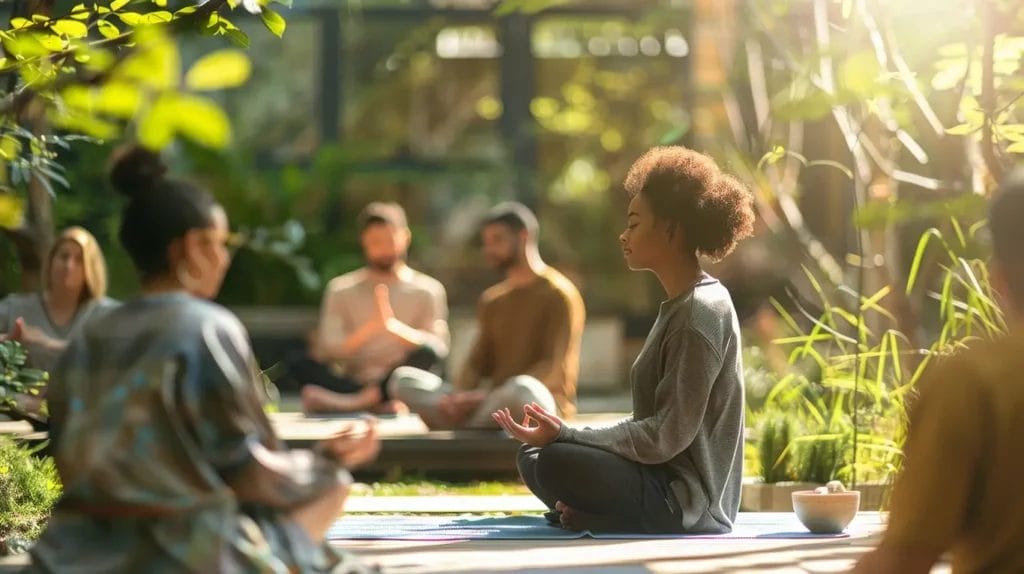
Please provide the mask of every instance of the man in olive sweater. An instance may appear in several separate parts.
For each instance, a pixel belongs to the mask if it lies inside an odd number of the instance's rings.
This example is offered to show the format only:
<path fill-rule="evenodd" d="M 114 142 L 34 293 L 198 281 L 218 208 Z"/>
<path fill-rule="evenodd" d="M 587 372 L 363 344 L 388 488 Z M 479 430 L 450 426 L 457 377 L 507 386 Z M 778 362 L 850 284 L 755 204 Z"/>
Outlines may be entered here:
<path fill-rule="evenodd" d="M 505 203 L 493 208 L 482 227 L 483 250 L 490 263 L 505 272 L 505 280 L 485 291 L 481 298 L 478 311 L 479 333 L 465 365 L 451 386 L 435 375 L 409 366 L 397 369 L 389 381 L 391 396 L 407 404 L 412 412 L 419 414 L 430 428 L 496 428 L 490 413 L 499 408 L 522 409 L 523 405 L 536 402 L 567 417 L 574 415 L 580 345 L 585 316 L 583 300 L 570 280 L 543 262 L 537 246 L 538 223 L 534 214 L 522 204 Z"/>

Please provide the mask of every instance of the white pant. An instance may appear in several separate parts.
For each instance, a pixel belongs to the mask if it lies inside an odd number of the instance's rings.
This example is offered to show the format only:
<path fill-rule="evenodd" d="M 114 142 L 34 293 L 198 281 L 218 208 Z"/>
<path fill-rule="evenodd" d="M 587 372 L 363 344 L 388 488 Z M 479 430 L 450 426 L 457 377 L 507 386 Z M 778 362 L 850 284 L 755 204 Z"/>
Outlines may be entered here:
<path fill-rule="evenodd" d="M 501 409 L 508 408 L 518 420 L 525 405 L 535 402 L 549 412 L 556 413 L 557 409 L 555 399 L 549 390 L 536 378 L 524 374 L 509 379 L 491 390 L 479 407 L 459 426 L 463 428 L 485 429 L 498 427 L 491 417 L 491 413 Z M 433 373 L 412 367 L 398 367 L 387 382 L 390 397 L 407 404 L 412 412 L 418 414 L 431 429 L 440 429 L 451 428 L 451 424 L 440 416 L 437 406 L 442 397 L 452 392 L 452 387 Z"/>

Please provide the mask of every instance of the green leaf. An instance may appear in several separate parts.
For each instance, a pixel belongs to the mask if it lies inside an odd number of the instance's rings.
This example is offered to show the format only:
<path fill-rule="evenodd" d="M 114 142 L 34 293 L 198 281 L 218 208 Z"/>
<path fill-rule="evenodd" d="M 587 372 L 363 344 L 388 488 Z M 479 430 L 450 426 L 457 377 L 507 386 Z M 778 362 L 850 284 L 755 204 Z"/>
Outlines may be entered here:
<path fill-rule="evenodd" d="M 537 14 L 549 8 L 568 3 L 574 0 L 505 0 L 498 5 L 494 11 L 494 16 L 505 16 L 517 12 L 525 14 Z"/>
<path fill-rule="evenodd" d="M 0 228 L 9 229 L 17 229 L 22 223 L 24 211 L 24 205 L 23 200 L 19 197 L 9 193 L 2 193 L 0 196 Z"/>
<path fill-rule="evenodd" d="M 772 150 L 764 154 L 757 164 L 756 169 L 760 172 L 765 165 L 773 165 L 785 157 L 786 157 L 787 153 L 786 149 L 782 146 L 777 145 L 772 148 Z"/>
<path fill-rule="evenodd" d="M 848 179 L 853 180 L 854 178 L 853 171 L 848 167 L 839 162 L 831 160 L 814 160 L 806 163 L 805 167 L 809 168 L 816 167 L 831 167 L 838 170 L 845 175 Z"/>
<path fill-rule="evenodd" d="M 923 233 L 918 243 L 908 277 L 905 294 L 910 295 L 917 280 L 920 273 L 920 268 L 929 243 L 930 241 L 934 239 L 944 243 L 941 232 L 934 228 L 932 228 Z"/>
<path fill-rule="evenodd" d="M 157 99 L 141 118 L 138 124 L 138 137 L 141 144 L 146 147 L 153 150 L 160 150 L 172 141 L 175 131 L 174 127 L 176 108 L 175 110 L 174 96 L 166 93 Z"/>
<path fill-rule="evenodd" d="M 51 29 L 58 33 L 71 38 L 80 38 L 86 36 L 88 33 L 88 29 L 85 24 L 76 20 L 67 19 L 63 19 L 55 22 L 51 25 Z"/>
<path fill-rule="evenodd" d="M 670 145 L 679 142 L 686 134 L 690 130 L 688 125 L 683 126 L 678 126 L 665 133 L 659 140 L 659 145 Z"/>
<path fill-rule="evenodd" d="M 240 48 L 249 48 L 250 42 L 248 35 L 243 31 L 236 29 L 229 29 L 223 34 L 228 38 L 231 43 Z"/>
<path fill-rule="evenodd" d="M 78 20 L 87 20 L 91 15 L 91 11 L 87 8 L 85 4 L 79 4 L 74 6 L 69 14 L 71 18 Z"/>
<path fill-rule="evenodd" d="M 39 43 L 48 50 L 52 52 L 56 52 L 63 51 L 66 47 L 65 40 L 58 35 L 52 34 L 39 34 L 36 38 Z"/>
<path fill-rule="evenodd" d="M 33 33 L 21 33 L 9 40 L 5 39 L 3 43 L 4 52 L 9 56 L 19 60 L 49 55 L 50 51 L 39 41 L 39 34 Z"/>
<path fill-rule="evenodd" d="M 109 115 L 122 118 L 130 118 L 136 114 L 141 104 L 142 98 L 141 91 L 137 85 L 128 82 L 110 81 L 95 90 L 92 94 L 94 109 Z"/>
<path fill-rule="evenodd" d="M 15 17 L 10 20 L 10 24 L 11 28 L 15 30 L 27 27 L 33 23 L 31 21 L 25 18 L 21 17 Z"/>
<path fill-rule="evenodd" d="M 20 153 L 22 148 L 22 144 L 17 138 L 12 135 L 4 135 L 0 140 L 0 157 L 6 160 L 14 160 Z"/>
<path fill-rule="evenodd" d="M 1007 153 L 1017 153 L 1024 154 L 1024 142 L 1015 142 L 1007 148 Z"/>
<path fill-rule="evenodd" d="M 222 148 L 230 142 L 231 135 L 230 124 L 226 115 L 212 100 L 188 94 L 166 93 L 159 97 L 153 105 L 143 116 L 138 125 L 138 139 L 143 145 L 152 149 L 159 149 L 170 143 L 176 133 L 198 144 L 213 148 Z"/>
<path fill-rule="evenodd" d="M 139 13 L 135 12 L 118 12 L 114 14 L 121 19 L 124 23 L 130 26 L 136 26 L 142 23 L 143 19 L 143 15 Z"/>
<path fill-rule="evenodd" d="M 271 2 L 277 3 L 282 5 L 289 9 L 293 7 L 293 0 L 271 0 Z"/>
<path fill-rule="evenodd" d="M 135 50 L 113 71 L 116 77 L 134 80 L 145 85 L 158 89 L 165 90 L 177 86 L 180 79 L 180 60 L 176 46 L 165 34 L 156 29 L 149 28 L 136 31 L 134 35 L 138 44 Z"/>
<path fill-rule="evenodd" d="M 211 100 L 197 96 L 182 94 L 176 97 L 173 106 L 177 130 L 185 137 L 200 145 L 217 149 L 225 147 L 230 142 L 231 136 L 230 123 L 226 114 Z"/>
<path fill-rule="evenodd" d="M 261 13 L 261 17 L 267 29 L 280 38 L 285 31 L 286 25 L 285 19 L 268 7 L 264 7 Z"/>
<path fill-rule="evenodd" d="M 147 24 L 160 24 L 169 22 L 173 20 L 173 15 L 168 11 L 155 11 L 143 15 L 142 21 Z"/>
<path fill-rule="evenodd" d="M 236 25 L 233 24 L 230 20 L 223 16 L 219 16 L 218 24 L 222 31 L 238 29 Z"/>
<path fill-rule="evenodd" d="M 97 72 L 107 72 L 115 62 L 116 57 L 112 52 L 101 49 L 91 49 L 86 46 L 80 46 L 77 51 L 80 55 L 87 57 L 82 60 L 85 64 L 86 69 Z"/>
<path fill-rule="evenodd" d="M 117 11 L 123 8 L 130 3 L 130 0 L 112 0 L 110 6 L 110 10 Z"/>
<path fill-rule="evenodd" d="M 981 124 L 964 123 L 959 125 L 946 129 L 946 133 L 950 135 L 967 135 L 972 133 L 981 128 Z"/>
<path fill-rule="evenodd" d="M 120 127 L 111 122 L 102 119 L 88 113 L 78 112 L 70 112 L 66 110 L 59 113 L 52 111 L 49 116 L 55 126 L 71 131 L 103 140 L 118 137 L 121 132 Z"/>
<path fill-rule="evenodd" d="M 152 0 L 153 4 L 154 4 L 159 7 L 166 7 L 167 5 L 167 0 Z"/>
<path fill-rule="evenodd" d="M 241 51 L 230 49 L 216 51 L 204 56 L 193 65 L 186 75 L 185 84 L 190 89 L 199 91 L 224 89 L 238 86 L 242 84 L 249 78 L 251 71 L 251 64 L 247 57 Z"/>
<path fill-rule="evenodd" d="M 994 126 L 994 131 L 1002 137 L 1011 141 L 1024 141 L 1024 124 L 1018 124 L 1003 124 Z"/>
<path fill-rule="evenodd" d="M 870 51 L 865 51 L 856 54 L 846 59 L 841 66 L 839 72 L 839 77 L 842 87 L 851 92 L 860 98 L 870 97 L 877 89 L 877 83 L 881 69 L 874 53 Z"/>
<path fill-rule="evenodd" d="M 106 20 L 97 20 L 97 27 L 101 35 L 108 39 L 116 37 L 120 35 L 120 30 L 113 24 Z"/>
<path fill-rule="evenodd" d="M 812 85 L 804 79 L 798 78 L 787 88 L 774 95 L 771 102 L 772 107 L 779 118 L 789 120 L 810 120 L 819 119 L 830 114 L 835 103 L 829 94 Z"/>
<path fill-rule="evenodd" d="M 505 16 L 516 12 L 520 10 L 524 0 L 502 0 L 494 10 L 494 16 Z"/>

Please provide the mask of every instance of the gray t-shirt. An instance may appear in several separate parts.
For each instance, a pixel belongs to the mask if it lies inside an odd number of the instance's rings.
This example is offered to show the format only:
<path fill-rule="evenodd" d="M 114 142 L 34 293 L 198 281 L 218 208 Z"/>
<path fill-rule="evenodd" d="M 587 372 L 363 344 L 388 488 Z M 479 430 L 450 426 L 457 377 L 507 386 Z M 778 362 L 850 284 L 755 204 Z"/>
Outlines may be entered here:
<path fill-rule="evenodd" d="M 26 293 L 22 294 L 11 294 L 0 301 L 0 333 L 8 334 L 17 318 L 22 317 L 26 324 L 40 330 L 50 338 L 66 341 L 81 329 L 83 325 L 96 315 L 110 310 L 118 305 L 118 301 L 105 297 L 84 303 L 79 308 L 77 312 L 67 324 L 60 326 L 53 323 L 45 307 L 41 293 Z M 51 372 L 61 352 L 34 345 L 26 345 L 29 355 L 29 362 L 37 368 Z"/>
<path fill-rule="evenodd" d="M 698 532 L 730 532 L 739 508 L 743 460 L 744 394 L 739 325 L 729 293 L 717 280 L 704 275 L 692 290 L 662 304 L 656 321 L 631 371 L 633 416 L 611 427 L 575 429 L 564 426 L 557 440 L 593 446 L 643 464 L 666 465 L 674 478 L 671 487 L 681 509 L 684 530 Z"/>
<path fill-rule="evenodd" d="M 348 337 L 377 313 L 374 290 L 379 283 L 365 268 L 335 278 L 328 284 L 322 303 L 319 329 L 320 355 L 339 364 L 343 372 L 365 385 L 380 381 L 403 360 L 410 351 L 401 342 L 385 333 L 378 334 L 352 355 L 347 357 L 332 356 L 329 350 L 339 348 Z M 437 280 L 409 268 L 404 268 L 398 278 L 388 283 L 390 304 L 397 319 L 416 329 L 435 335 L 441 342 L 441 348 L 435 350 L 442 356 L 446 355 L 449 342 L 448 309 L 445 289 Z"/>

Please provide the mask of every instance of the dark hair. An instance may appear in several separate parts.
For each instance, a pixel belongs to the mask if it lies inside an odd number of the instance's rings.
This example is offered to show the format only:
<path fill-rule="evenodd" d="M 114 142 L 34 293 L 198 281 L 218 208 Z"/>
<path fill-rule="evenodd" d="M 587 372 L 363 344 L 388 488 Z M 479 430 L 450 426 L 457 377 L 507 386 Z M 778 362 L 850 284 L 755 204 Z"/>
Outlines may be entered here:
<path fill-rule="evenodd" d="M 357 225 L 360 232 L 365 231 L 369 226 L 379 224 L 391 225 L 400 229 L 408 228 L 407 220 L 405 211 L 399 204 L 392 202 L 372 202 L 364 207 L 363 211 L 359 215 L 357 219 Z"/>
<path fill-rule="evenodd" d="M 1003 183 L 990 205 L 989 223 L 995 259 L 1006 271 L 1010 289 L 1015 300 L 1024 303 L 1024 166 L 1011 173 Z"/>
<path fill-rule="evenodd" d="M 536 215 L 524 204 L 510 201 L 501 203 L 492 208 L 484 219 L 483 226 L 494 224 L 502 224 L 517 232 L 526 230 L 531 238 L 536 238 L 539 231 L 539 224 Z"/>
<path fill-rule="evenodd" d="M 754 218 L 752 194 L 735 178 L 722 172 L 709 156 L 681 146 L 654 147 L 633 163 L 626 177 L 624 187 L 630 198 L 641 195 L 648 201 L 656 217 L 669 222 L 671 231 L 681 227 L 685 234 L 687 248 L 716 261 L 731 253 L 739 241 L 752 234 Z"/>
<path fill-rule="evenodd" d="M 183 236 L 190 230 L 208 227 L 212 224 L 213 209 L 218 205 L 210 194 L 195 184 L 166 177 L 167 168 L 157 153 L 138 146 L 130 146 L 115 150 L 111 157 L 109 179 L 114 188 L 130 199 L 123 211 L 119 235 L 121 243 L 143 278 L 170 271 L 167 250 L 172 241 Z"/>

